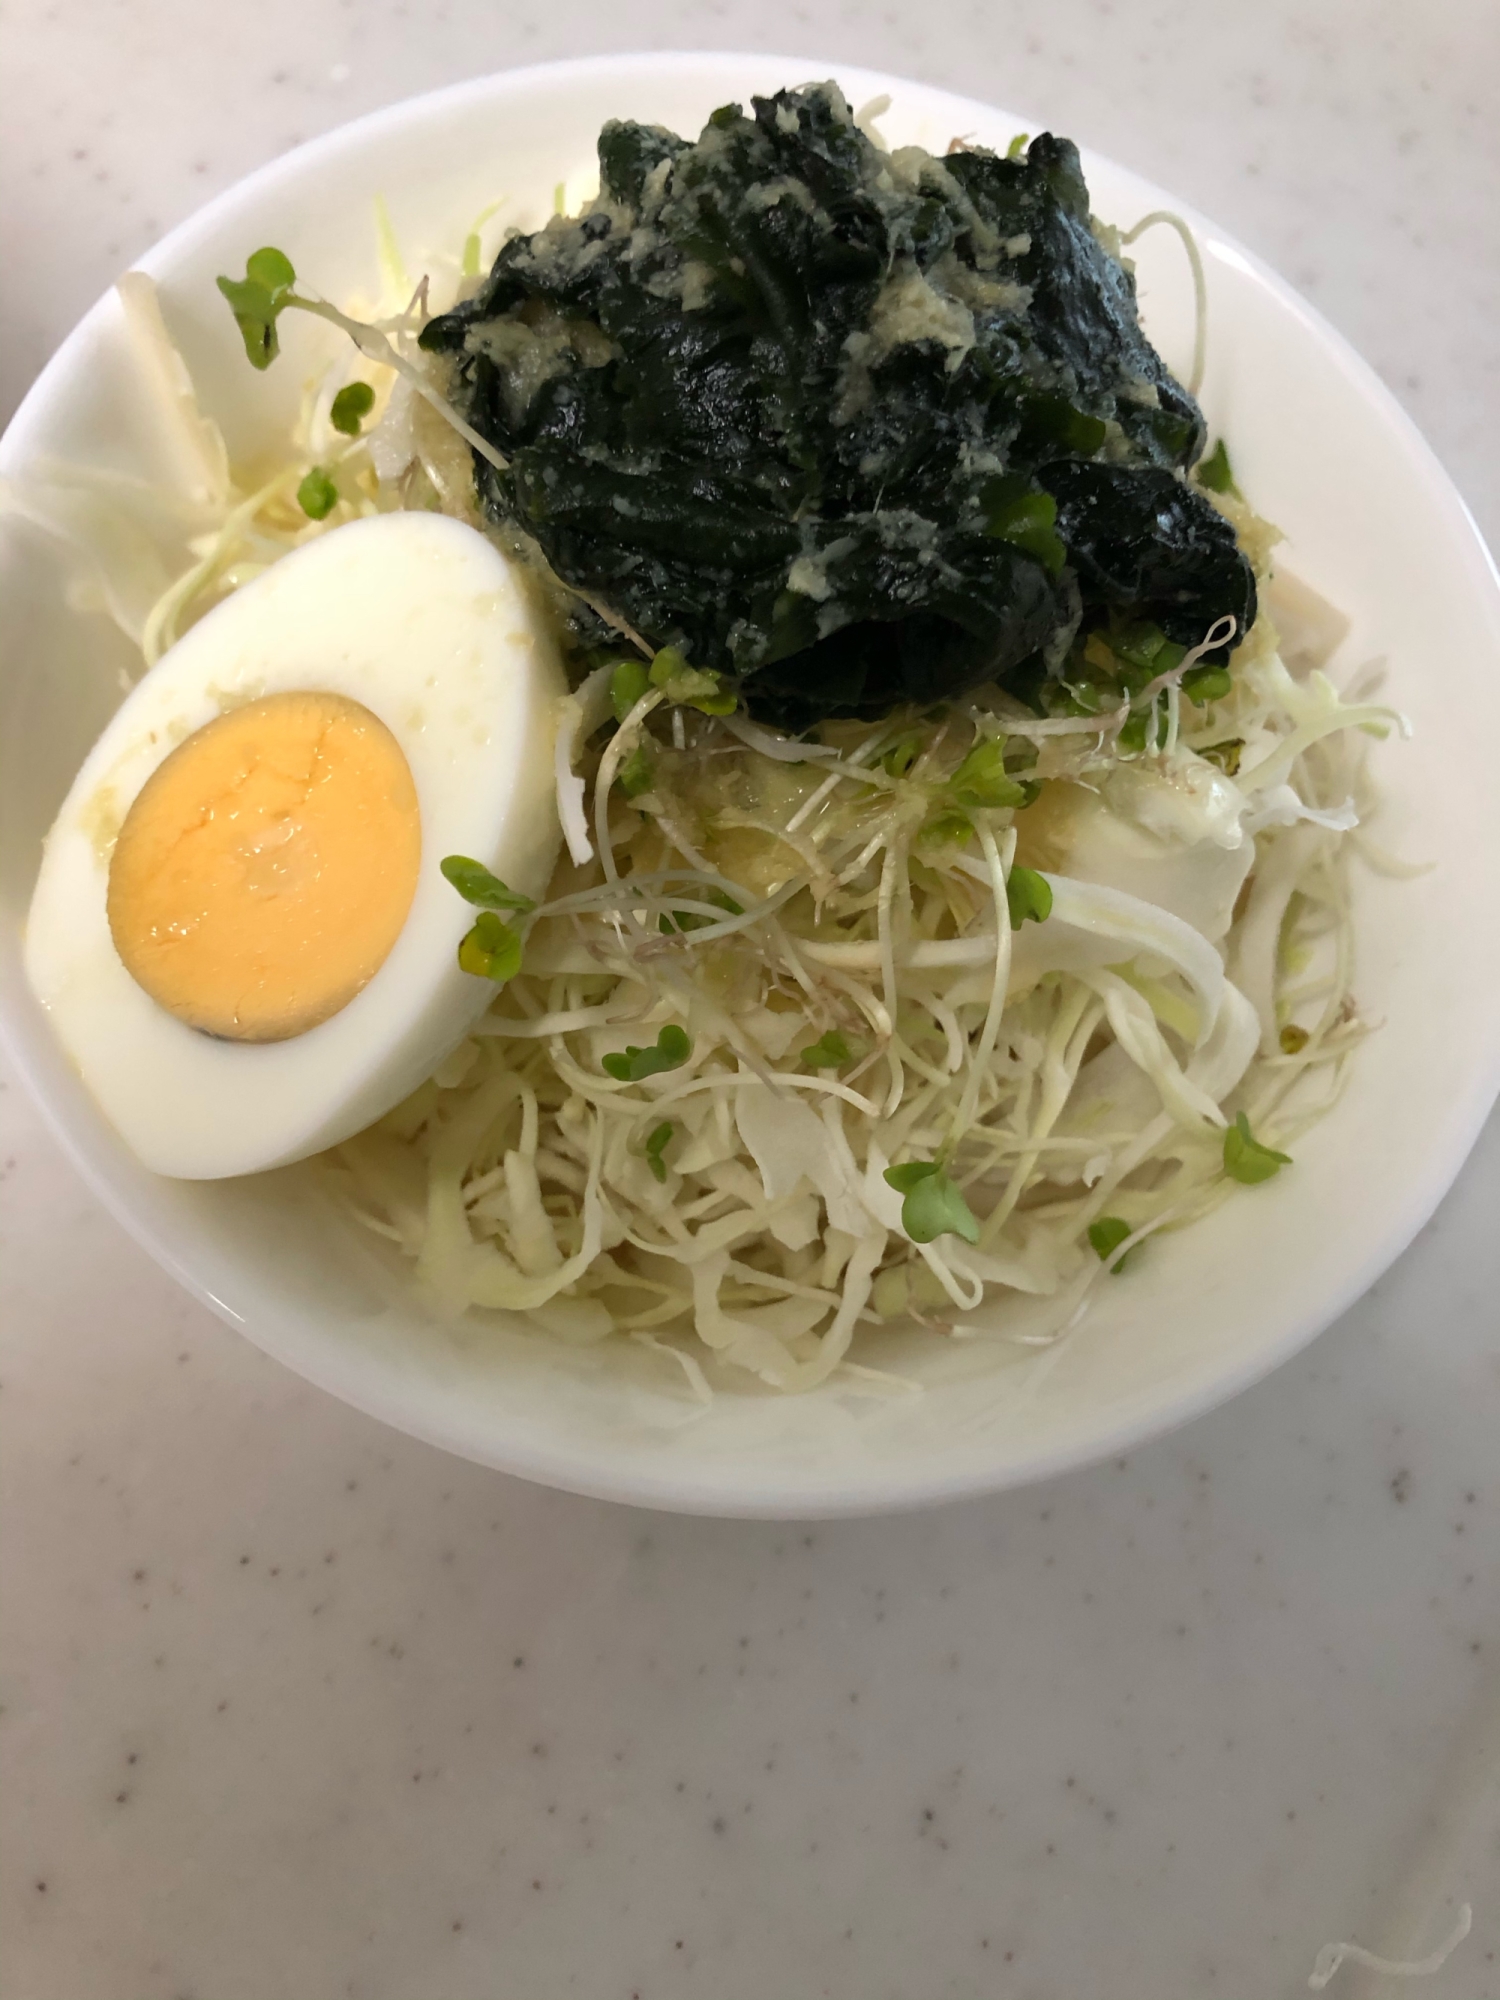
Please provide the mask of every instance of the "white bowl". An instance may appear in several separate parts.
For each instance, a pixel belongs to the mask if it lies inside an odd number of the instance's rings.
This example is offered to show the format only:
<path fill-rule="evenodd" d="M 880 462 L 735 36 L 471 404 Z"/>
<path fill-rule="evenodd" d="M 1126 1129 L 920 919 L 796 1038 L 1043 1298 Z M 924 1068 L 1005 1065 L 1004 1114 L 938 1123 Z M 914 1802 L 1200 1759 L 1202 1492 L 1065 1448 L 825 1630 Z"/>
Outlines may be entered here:
<path fill-rule="evenodd" d="M 1204 1223 L 1155 1247 L 1148 1268 L 1099 1288 L 1094 1309 L 1042 1372 L 988 1346 L 914 1340 L 903 1358 L 927 1392 L 879 1404 L 827 1387 L 802 1399 L 728 1395 L 699 1412 L 667 1361 L 638 1351 L 571 1351 L 492 1320 L 436 1325 L 363 1235 L 311 1192 L 306 1169 L 207 1185 L 153 1178 L 105 1124 L 53 1041 L 21 975 L 17 945 L 43 835 L 78 765 L 116 702 L 125 643 L 102 618 L 69 610 L 57 554 L 34 534 L 7 528 L 0 550 L 4 654 L 0 677 L 0 1022 L 13 1057 L 84 1177 L 141 1244 L 188 1289 L 268 1352 L 355 1406 L 457 1453 L 561 1488 L 683 1511 L 753 1516 L 858 1514 L 1031 1481 L 1127 1447 L 1213 1406 L 1296 1351 L 1368 1286 L 1423 1224 L 1462 1163 L 1500 1082 L 1500 792 L 1492 773 L 1500 729 L 1500 589 L 1475 529 L 1434 457 L 1371 370 L 1269 270 L 1191 213 L 1207 267 L 1210 313 L 1206 410 L 1212 430 L 1229 434 L 1243 486 L 1287 534 L 1289 562 L 1355 619 L 1342 659 L 1387 657 L 1390 695 L 1413 719 L 1415 740 L 1379 752 L 1386 844 L 1437 867 L 1415 884 L 1366 877 L 1359 886 L 1359 995 L 1381 1029 L 1361 1051 L 1338 1109 L 1299 1144 L 1296 1170 L 1231 1200 Z M 716 104 L 831 72 L 804 59 L 684 54 L 586 60 L 491 77 L 380 112 L 280 159 L 206 207 L 145 257 L 208 408 L 242 454 L 283 424 L 325 328 L 289 329 L 287 358 L 265 376 L 252 375 L 213 280 L 264 242 L 284 246 L 304 279 L 334 298 L 374 288 L 373 197 L 383 195 L 411 260 L 455 248 L 474 216 L 503 193 L 503 221 L 540 222 L 558 181 L 585 172 L 603 119 L 627 115 L 693 133 Z M 43 454 L 142 469 L 153 449 L 114 296 L 95 307 L 53 358 L 0 443 L 0 472 L 12 476 Z M 941 152 L 956 133 L 999 147 L 1035 122 L 912 83 L 838 66 L 851 102 L 890 94 L 886 136 Z M 1192 322 L 1181 247 L 1163 230 L 1138 245 L 1144 317 L 1170 364 L 1185 370 Z M 1123 225 L 1171 201 L 1133 174 L 1085 154 L 1094 211 Z"/>

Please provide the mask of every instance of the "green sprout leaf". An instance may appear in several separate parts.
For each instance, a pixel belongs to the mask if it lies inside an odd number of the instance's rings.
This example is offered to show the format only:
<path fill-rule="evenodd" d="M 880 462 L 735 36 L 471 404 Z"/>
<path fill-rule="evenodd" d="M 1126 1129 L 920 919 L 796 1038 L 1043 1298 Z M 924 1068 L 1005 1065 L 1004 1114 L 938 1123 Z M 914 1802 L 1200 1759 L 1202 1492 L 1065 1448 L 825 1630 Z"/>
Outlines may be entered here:
<path fill-rule="evenodd" d="M 441 873 L 466 901 L 478 907 L 494 910 L 511 910 L 525 914 L 536 908 L 534 900 L 512 890 L 480 862 L 461 855 L 449 855 L 440 862 Z"/>
<path fill-rule="evenodd" d="M 1103 643 L 1116 659 L 1132 666 L 1152 672 L 1164 671 L 1172 662 L 1158 663 L 1158 657 L 1168 643 L 1165 634 L 1155 624 L 1140 623 L 1125 627 Z M 1093 633 L 1090 643 L 1101 636 Z M 1177 658 L 1183 657 L 1180 649 Z"/>
<path fill-rule="evenodd" d="M 1067 549 L 1056 531 L 1057 504 L 1050 494 L 1034 489 L 1025 477 L 997 478 L 986 483 L 981 499 L 988 534 L 1022 549 L 1054 574 L 1060 572 L 1067 559 Z"/>
<path fill-rule="evenodd" d="M 1169 726 L 1168 714 L 1164 703 L 1154 702 L 1136 710 L 1130 715 L 1120 731 L 1117 741 L 1121 751 L 1136 753 L 1145 751 L 1152 733 L 1153 716 L 1155 721 L 1154 746 L 1158 750 L 1164 747 Z"/>
<path fill-rule="evenodd" d="M 739 698 L 733 690 L 725 687 L 722 678 L 717 672 L 693 668 L 678 648 L 669 646 L 658 649 L 649 668 L 649 684 L 663 689 L 669 702 L 694 708 L 707 715 L 726 715 L 734 713 Z"/>
<path fill-rule="evenodd" d="M 1204 664 L 1190 669 L 1183 677 L 1181 685 L 1189 700 L 1200 706 L 1219 700 L 1231 692 L 1232 678 L 1227 667 Z"/>
<path fill-rule="evenodd" d="M 693 931 L 704 928 L 717 920 L 702 914 L 684 911 L 675 911 L 661 914 L 658 929 L 664 934 Z M 743 915 L 743 908 L 724 891 L 714 889 L 706 892 L 702 899 L 733 916 Z"/>
<path fill-rule="evenodd" d="M 971 839 L 973 832 L 972 824 L 967 815 L 961 812 L 940 814 L 927 821 L 920 830 L 918 838 L 921 844 L 930 847 L 961 846 Z"/>
<path fill-rule="evenodd" d="M 1123 656 L 1117 653 L 1113 645 L 1100 630 L 1088 633 L 1082 648 L 1082 659 L 1084 664 L 1112 677 L 1119 674 Z"/>
<path fill-rule="evenodd" d="M 1006 896 L 1012 928 L 1017 929 L 1028 920 L 1045 921 L 1051 912 L 1053 904 L 1052 889 L 1044 876 L 1036 871 L 1019 865 L 1012 867 L 1006 883 Z"/>
<path fill-rule="evenodd" d="M 884 1175 L 886 1182 L 903 1195 L 902 1226 L 911 1242 L 926 1244 L 945 1234 L 955 1234 L 972 1245 L 979 1241 L 979 1226 L 964 1197 L 937 1162 L 908 1162 L 887 1168 Z"/>
<path fill-rule="evenodd" d="M 656 1044 L 645 1049 L 629 1045 L 623 1053 L 606 1054 L 602 1060 L 604 1071 L 618 1082 L 638 1082 L 656 1074 L 680 1068 L 691 1054 L 691 1040 L 680 1026 L 670 1023 L 660 1030 Z"/>
<path fill-rule="evenodd" d="M 652 759 L 643 745 L 638 745 L 621 764 L 617 773 L 617 782 L 627 798 L 634 798 L 650 790 L 653 782 L 654 768 Z"/>
<path fill-rule="evenodd" d="M 1199 484 L 1215 492 L 1229 494 L 1237 498 L 1242 497 L 1234 479 L 1226 443 L 1221 437 L 1200 461 L 1196 469 Z"/>
<path fill-rule="evenodd" d="M 675 1128 L 671 1121 L 665 1121 L 656 1127 L 647 1138 L 644 1149 L 648 1167 L 658 1182 L 665 1182 L 668 1171 L 663 1156 L 665 1148 L 671 1139 Z"/>
<path fill-rule="evenodd" d="M 1007 773 L 1004 766 L 1005 737 L 997 736 L 981 740 L 968 754 L 953 775 L 947 789 L 957 804 L 969 810 L 1025 807 L 1036 797 L 1038 788 L 1034 781 L 1020 780 Z"/>
<path fill-rule="evenodd" d="M 292 265 L 281 251 L 268 247 L 254 252 L 247 261 L 245 278 L 241 281 L 221 276 L 216 281 L 239 326 L 250 363 L 261 371 L 268 367 L 279 351 L 276 321 L 288 300 L 296 276 Z"/>
<path fill-rule="evenodd" d="M 1101 1262 L 1109 1263 L 1121 1244 L 1133 1233 L 1132 1226 L 1120 1217 L 1106 1216 L 1099 1218 L 1089 1226 L 1087 1234 L 1090 1243 Z M 1137 1251 L 1133 1250 L 1112 1264 L 1112 1270 L 1116 1275 L 1134 1260 Z"/>
<path fill-rule="evenodd" d="M 297 490 L 297 502 L 306 516 L 315 521 L 322 521 L 332 510 L 340 498 L 337 486 L 328 472 L 320 467 L 314 467 L 304 476 Z"/>
<path fill-rule="evenodd" d="M 648 680 L 652 686 L 665 687 L 676 678 L 691 670 L 686 657 L 679 648 L 670 645 L 661 648 L 654 654 L 648 670 Z"/>
<path fill-rule="evenodd" d="M 616 720 L 623 723 L 650 686 L 650 676 L 646 665 L 638 659 L 622 660 L 614 669 L 610 683 L 610 696 Z"/>
<path fill-rule="evenodd" d="M 1254 1138 L 1246 1114 L 1241 1110 L 1225 1132 L 1223 1143 L 1223 1162 L 1225 1172 L 1234 1180 L 1246 1185 L 1255 1185 L 1270 1179 L 1284 1166 L 1292 1163 L 1290 1156 L 1265 1146 Z"/>
<path fill-rule="evenodd" d="M 802 1049 L 798 1060 L 803 1067 L 815 1070 L 840 1067 L 854 1059 L 855 1053 L 847 1037 L 837 1030 L 829 1030 L 815 1042 Z"/>
<path fill-rule="evenodd" d="M 1005 157 L 1012 160 L 1022 159 L 1026 154 L 1029 142 L 1029 135 L 1025 132 L 1020 132 L 1014 135 L 1007 149 Z"/>
<path fill-rule="evenodd" d="M 458 950 L 458 964 L 463 971 L 501 983 L 513 978 L 520 970 L 522 959 L 522 940 L 518 933 L 493 912 L 486 910 L 481 913 L 474 926 L 461 941 Z"/>
<path fill-rule="evenodd" d="M 330 408 L 330 420 L 334 428 L 342 434 L 353 437 L 359 435 L 364 418 L 369 415 L 374 405 L 375 393 L 371 385 L 361 380 L 348 384 L 335 395 Z"/>
<path fill-rule="evenodd" d="M 650 685 L 660 688 L 668 688 L 693 670 L 680 648 L 668 645 L 659 649 L 652 658 L 648 670 L 648 680 Z"/>
<path fill-rule="evenodd" d="M 247 261 L 247 278 L 265 287 L 279 303 L 283 295 L 290 291 L 295 282 L 295 271 L 290 261 L 283 252 L 273 247 L 265 247 L 252 254 Z"/>
<path fill-rule="evenodd" d="M 278 309 L 272 296 L 264 287 L 248 281 L 236 281 L 220 276 L 217 280 L 218 287 L 229 304 L 241 333 L 248 359 L 257 370 L 267 369 L 279 352 L 279 341 L 276 328 Z"/>
<path fill-rule="evenodd" d="M 1088 681 L 1076 681 L 1063 684 L 1064 698 L 1062 713 L 1078 715 L 1095 715 L 1100 713 L 1106 705 L 1104 696 L 1096 685 Z"/>

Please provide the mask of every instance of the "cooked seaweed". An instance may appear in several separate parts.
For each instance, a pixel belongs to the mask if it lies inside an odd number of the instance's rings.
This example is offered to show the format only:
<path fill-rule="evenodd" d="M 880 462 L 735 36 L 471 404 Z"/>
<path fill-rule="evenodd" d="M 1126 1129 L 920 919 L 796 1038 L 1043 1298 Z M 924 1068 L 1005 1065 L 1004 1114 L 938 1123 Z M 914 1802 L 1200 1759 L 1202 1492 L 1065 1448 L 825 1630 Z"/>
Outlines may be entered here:
<path fill-rule="evenodd" d="M 790 725 L 944 699 L 991 678 L 1030 694 L 1062 677 L 1090 629 L 1128 616 L 1189 647 L 1226 611 L 1246 630 L 1256 612 L 1253 576 L 1226 521 L 1182 475 L 1204 448 L 1204 419 L 1140 330 L 1132 277 L 1093 226 L 1076 148 L 1044 134 L 1015 159 L 977 150 L 883 152 L 855 123 L 837 86 L 825 83 L 718 110 L 695 144 L 660 129 L 612 121 L 599 137 L 601 194 L 584 213 L 508 241 L 477 294 L 424 329 L 422 346 L 452 358 L 452 395 L 465 418 L 509 461 L 505 474 L 475 455 L 481 505 L 534 538 L 555 572 L 657 644 L 678 646 L 694 664 L 739 676 L 751 709 Z"/>

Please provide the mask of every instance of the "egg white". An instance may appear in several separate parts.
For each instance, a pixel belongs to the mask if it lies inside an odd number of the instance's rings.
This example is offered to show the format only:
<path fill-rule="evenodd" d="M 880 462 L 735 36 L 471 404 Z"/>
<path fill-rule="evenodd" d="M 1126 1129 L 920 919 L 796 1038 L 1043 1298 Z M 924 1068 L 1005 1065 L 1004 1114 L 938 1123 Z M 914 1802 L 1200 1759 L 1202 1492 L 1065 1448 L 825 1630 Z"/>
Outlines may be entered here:
<path fill-rule="evenodd" d="M 25 970 L 63 1045 L 104 1113 L 149 1168 L 179 1178 L 222 1178 L 286 1164 L 335 1143 L 371 1123 L 422 1081 L 494 998 L 494 986 L 457 969 L 455 949 L 474 916 L 438 871 L 449 852 L 477 857 L 523 894 L 542 894 L 561 842 L 551 771 L 557 704 L 567 687 L 553 637 L 513 566 L 475 530 L 434 514 L 393 514 L 343 526 L 288 556 L 205 616 L 134 688 L 83 765 L 49 835 L 26 927 Z M 408 760 L 420 807 L 422 846 L 418 886 L 398 942 L 365 988 L 339 1013 L 298 1037 L 265 1045 L 220 1041 L 189 1028 L 157 1005 L 132 979 L 114 949 L 105 908 L 112 843 L 137 793 L 168 753 L 203 724 L 247 701 L 290 690 L 332 691 L 362 703 L 390 729 Z"/>

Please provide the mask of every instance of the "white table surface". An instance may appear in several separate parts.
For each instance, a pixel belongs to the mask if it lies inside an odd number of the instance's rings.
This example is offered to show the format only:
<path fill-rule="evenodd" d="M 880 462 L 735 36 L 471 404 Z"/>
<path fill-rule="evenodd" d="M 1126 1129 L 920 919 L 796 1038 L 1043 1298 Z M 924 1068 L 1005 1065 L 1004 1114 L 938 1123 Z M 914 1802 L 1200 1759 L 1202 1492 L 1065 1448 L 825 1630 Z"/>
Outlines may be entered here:
<path fill-rule="evenodd" d="M 301 1384 L 180 1295 L 102 1212 L 11 1086 L 3 1108 L 3 1803 L 0 1986 L 6 2000 L 681 2000 L 989 2000 L 1252 2000 L 1304 1991 L 1318 1945 L 1341 1936 L 1420 1954 L 1472 1900 L 1475 1930 L 1434 1981 L 1410 1990 L 1345 1967 L 1332 1994 L 1500 1995 L 1500 1125 L 1491 1128 L 1432 1226 L 1367 1299 L 1275 1379 L 1169 1441 L 1048 1487 L 921 1516 L 800 1528 L 655 1518 L 530 1488 L 400 1438 Z M 1493 541 L 1500 537 L 1500 13 L 1490 0 L 1153 0 L 862 8 L 820 0 L 543 8 L 531 0 L 275 0 L 211 9 L 191 0 L 12 0 L 5 32 L 0 416 L 86 304 L 155 236 L 256 163 L 365 109 L 472 73 L 615 46 L 756 46 L 886 67 L 1015 106 L 1179 190 L 1287 273 L 1372 359 L 1433 440 Z"/>

